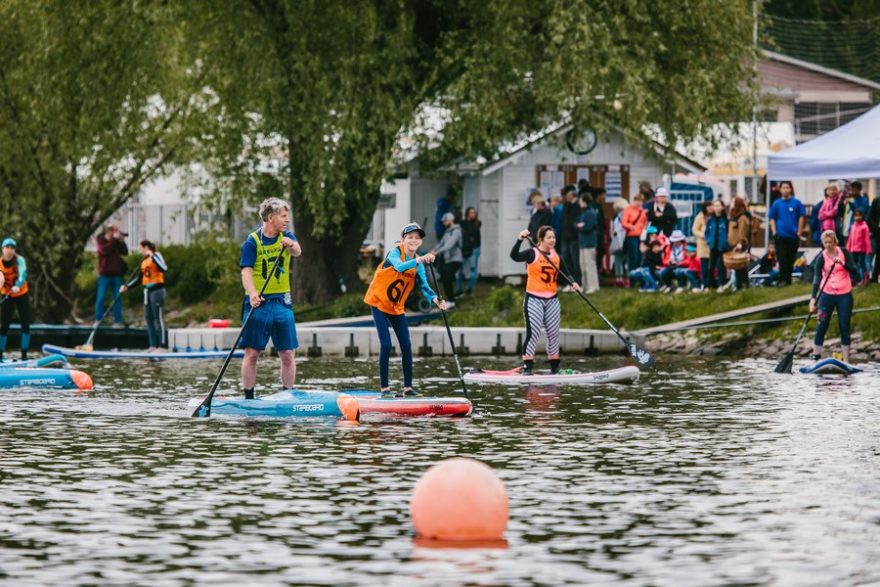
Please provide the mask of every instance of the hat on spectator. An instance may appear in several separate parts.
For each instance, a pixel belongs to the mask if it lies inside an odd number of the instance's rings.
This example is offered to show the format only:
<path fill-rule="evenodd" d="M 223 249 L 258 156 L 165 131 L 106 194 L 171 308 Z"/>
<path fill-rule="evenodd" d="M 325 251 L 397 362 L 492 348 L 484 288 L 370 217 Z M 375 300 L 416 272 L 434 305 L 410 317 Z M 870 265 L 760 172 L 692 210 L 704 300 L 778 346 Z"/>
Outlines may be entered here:
<path fill-rule="evenodd" d="M 442 216 L 441 221 L 444 222 L 455 219 L 455 215 L 451 212 L 447 212 Z"/>
<path fill-rule="evenodd" d="M 696 245 L 694 244 L 688 244 L 686 247 L 686 251 L 689 252 L 696 252 Z"/>
<path fill-rule="evenodd" d="M 2 245 L 4 248 L 8 246 L 13 247 L 11 248 L 16 248 L 17 244 L 15 240 L 10 237 L 8 237 L 3 240 Z"/>
<path fill-rule="evenodd" d="M 684 234 L 681 230 L 674 230 L 670 236 L 670 242 L 677 242 L 686 240 L 686 236 Z"/>
<path fill-rule="evenodd" d="M 659 232 L 656 226 L 649 226 L 647 229 L 646 234 L 655 234 Z"/>
<path fill-rule="evenodd" d="M 668 197 L 669 193 L 667 189 L 663 187 L 660 187 L 656 189 L 655 193 L 655 197 L 661 197 L 659 196 Z"/>

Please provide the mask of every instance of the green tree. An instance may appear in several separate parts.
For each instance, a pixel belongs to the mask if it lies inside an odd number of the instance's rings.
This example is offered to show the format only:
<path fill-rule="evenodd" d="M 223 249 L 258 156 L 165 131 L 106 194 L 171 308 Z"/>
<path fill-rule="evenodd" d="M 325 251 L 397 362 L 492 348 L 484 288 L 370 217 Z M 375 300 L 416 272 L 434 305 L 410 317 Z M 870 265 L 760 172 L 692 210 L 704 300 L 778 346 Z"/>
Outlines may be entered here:
<path fill-rule="evenodd" d="M 476 155 L 492 155 L 503 141 L 524 137 L 566 117 L 577 125 L 601 130 L 616 126 L 640 135 L 645 125 L 654 125 L 673 141 L 703 135 L 713 123 L 748 119 L 752 96 L 751 2 L 703 0 L 570 0 L 499 1 L 495 0 L 234 0 L 222 3 L 189 2 L 181 19 L 188 36 L 188 59 L 200 64 L 208 85 L 219 95 L 222 110 L 209 140 L 199 145 L 226 202 L 257 201 L 270 194 L 286 194 L 292 203 L 297 232 L 305 253 L 294 265 L 295 293 L 300 300 L 321 301 L 337 291 L 339 278 L 356 287 L 356 253 L 374 212 L 379 185 L 401 158 L 401 137 L 412 137 L 428 166 Z M 426 113 L 444 118 L 442 132 L 426 127 Z"/>
<path fill-rule="evenodd" d="M 84 2 L 56 2 L 49 0 L 23 0 L 0 2 L 0 214 L 3 230 L 17 238 L 20 252 L 28 261 L 34 310 L 40 319 L 56 321 L 67 319 L 73 307 L 74 276 L 90 235 L 114 212 L 180 155 L 182 161 L 199 111 L 199 95 L 185 87 L 190 74 L 173 63 L 167 55 L 174 52 L 170 13 L 158 4 L 104 0 Z"/>

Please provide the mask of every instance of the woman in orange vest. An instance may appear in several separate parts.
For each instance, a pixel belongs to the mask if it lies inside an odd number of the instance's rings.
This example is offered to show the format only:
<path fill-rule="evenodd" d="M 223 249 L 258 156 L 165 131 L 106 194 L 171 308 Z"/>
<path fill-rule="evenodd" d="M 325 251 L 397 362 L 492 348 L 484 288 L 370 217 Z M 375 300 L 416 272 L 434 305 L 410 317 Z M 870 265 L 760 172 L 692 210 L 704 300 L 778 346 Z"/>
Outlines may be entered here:
<path fill-rule="evenodd" d="M 527 263 L 527 273 L 526 294 L 524 302 L 524 313 L 526 325 L 526 334 L 522 357 L 523 361 L 522 373 L 529 376 L 533 373 L 534 359 L 537 343 L 542 331 L 546 331 L 547 341 L 547 354 L 553 374 L 558 373 L 560 363 L 559 336 L 561 321 L 561 308 L 557 293 L 558 272 L 556 268 L 560 266 L 560 259 L 555 250 L 556 236 L 551 226 L 541 226 L 537 232 L 537 250 L 533 248 L 520 252 L 521 242 L 529 236 L 529 230 L 521 231 L 510 255 L 513 260 Z M 572 289 L 578 292 L 580 288 L 577 283 L 572 283 Z"/>
<path fill-rule="evenodd" d="M 17 309 L 20 323 L 21 341 L 21 359 L 26 361 L 30 338 L 30 317 L 26 263 L 24 258 L 16 253 L 17 241 L 8 237 L 2 241 L 2 260 L 0 260 L 0 271 L 2 271 L 2 285 L 0 285 L 0 327 L 0 361 L 2 361 L 13 311 Z"/>
<path fill-rule="evenodd" d="M 423 265 L 435 261 L 435 257 L 431 252 L 419 257 L 418 251 L 426 232 L 415 222 L 402 227 L 401 238 L 378 266 L 363 301 L 371 307 L 371 313 L 378 332 L 380 343 L 380 354 L 379 359 L 381 388 L 383 395 L 390 395 L 389 374 L 389 361 L 392 345 L 389 330 L 389 325 L 393 328 L 401 350 L 404 382 L 403 395 L 417 395 L 412 387 L 413 373 L 411 344 L 404 304 L 417 283 L 423 298 L 430 300 L 442 310 L 446 310 L 446 302 L 438 297 L 428 283 Z"/>
<path fill-rule="evenodd" d="M 143 256 L 139 275 L 135 275 L 129 282 L 120 287 L 120 292 L 124 292 L 140 279 L 144 289 L 144 315 L 147 328 L 149 344 L 148 352 L 158 352 L 167 347 L 167 331 L 164 321 L 164 308 L 165 296 L 164 275 L 167 270 L 167 264 L 152 242 L 148 240 L 141 240 L 140 245 L 140 252 Z"/>

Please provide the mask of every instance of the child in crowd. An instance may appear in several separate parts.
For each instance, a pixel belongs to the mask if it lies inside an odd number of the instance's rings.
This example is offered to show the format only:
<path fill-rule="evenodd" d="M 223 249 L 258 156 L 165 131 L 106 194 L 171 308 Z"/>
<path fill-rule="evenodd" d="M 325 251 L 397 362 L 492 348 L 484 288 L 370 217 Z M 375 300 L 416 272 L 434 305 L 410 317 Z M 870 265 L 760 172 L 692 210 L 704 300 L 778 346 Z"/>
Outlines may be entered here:
<path fill-rule="evenodd" d="M 775 243 L 771 241 L 768 245 L 765 255 L 760 259 L 758 272 L 763 276 L 758 284 L 765 286 L 770 286 L 774 285 L 779 274 Z"/>
<path fill-rule="evenodd" d="M 849 229 L 846 249 L 851 253 L 855 264 L 858 269 L 858 285 L 867 285 L 869 279 L 868 256 L 872 251 L 870 230 L 866 221 L 864 212 L 859 207 L 853 211 L 853 222 Z"/>
<path fill-rule="evenodd" d="M 641 267 L 629 272 L 630 285 L 635 286 L 638 282 L 642 282 L 642 286 L 639 291 L 646 292 L 653 292 L 657 291 L 657 272 L 660 267 L 662 262 L 661 243 L 656 237 L 655 232 L 653 240 L 649 234 L 649 243 L 641 246 L 643 247 L 643 257 Z"/>
<path fill-rule="evenodd" d="M 663 268 L 659 274 L 659 280 L 661 284 L 661 291 L 665 293 L 672 290 L 673 282 L 673 278 L 677 279 L 678 275 L 677 270 L 686 263 L 686 236 L 679 230 L 674 230 L 669 238 L 670 245 L 663 250 Z"/>
<path fill-rule="evenodd" d="M 686 247 L 686 257 L 685 261 L 676 272 L 676 277 L 678 278 L 679 286 L 674 293 L 681 293 L 685 291 L 684 285 L 687 283 L 693 292 L 700 293 L 707 291 L 701 284 L 701 278 L 702 262 L 697 253 L 697 246 L 689 243 Z"/>

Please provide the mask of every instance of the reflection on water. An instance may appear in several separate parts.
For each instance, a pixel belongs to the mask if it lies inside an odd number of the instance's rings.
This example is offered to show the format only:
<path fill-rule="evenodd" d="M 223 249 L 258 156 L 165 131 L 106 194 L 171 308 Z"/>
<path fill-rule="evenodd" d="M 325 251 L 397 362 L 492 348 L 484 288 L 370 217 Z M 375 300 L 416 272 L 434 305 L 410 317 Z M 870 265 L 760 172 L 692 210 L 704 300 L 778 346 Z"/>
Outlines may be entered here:
<path fill-rule="evenodd" d="M 268 421 L 198 420 L 187 417 L 186 400 L 207 392 L 220 365 L 206 362 L 86 364 L 98 387 L 90 395 L 32 390 L 1 392 L 0 410 L 0 583 L 44 585 L 221 584 L 419 585 L 577 585 L 866 584 L 880 581 L 880 433 L 880 374 L 874 371 L 844 379 L 773 374 L 773 360 L 669 359 L 634 386 L 566 387 L 468 387 L 479 412 L 469 419 L 387 419 L 351 426 L 328 420 Z M 456 456 L 472 456 L 492 466 L 507 487 L 511 511 L 506 547 L 447 548 L 414 540 L 409 519 L 409 495 L 421 473 L 436 460 Z M 372 362 L 322 359 L 300 362 L 301 384 L 326 389 L 377 384 Z M 425 393 L 457 394 L 460 386 L 452 359 L 420 359 L 415 367 Z M 276 366 L 262 363 L 262 394 L 275 391 Z M 582 370 L 614 367 L 613 358 L 568 363 Z M 470 357 L 465 365 L 502 368 L 505 360 Z M 234 364 L 218 394 L 235 390 Z"/>

